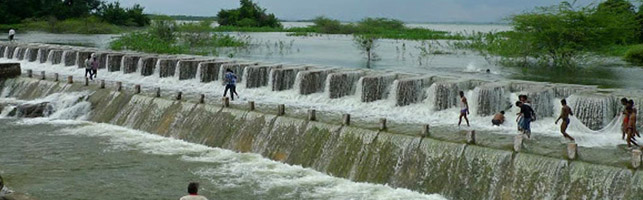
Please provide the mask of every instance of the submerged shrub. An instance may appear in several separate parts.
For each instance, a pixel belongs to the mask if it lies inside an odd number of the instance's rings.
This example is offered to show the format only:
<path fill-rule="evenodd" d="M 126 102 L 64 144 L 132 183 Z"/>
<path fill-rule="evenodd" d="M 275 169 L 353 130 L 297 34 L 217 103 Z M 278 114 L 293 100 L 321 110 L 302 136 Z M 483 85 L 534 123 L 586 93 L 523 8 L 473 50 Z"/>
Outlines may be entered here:
<path fill-rule="evenodd" d="M 625 54 L 624 58 L 626 61 L 636 65 L 643 66 L 643 45 L 634 45 L 636 46 L 632 46 Z"/>

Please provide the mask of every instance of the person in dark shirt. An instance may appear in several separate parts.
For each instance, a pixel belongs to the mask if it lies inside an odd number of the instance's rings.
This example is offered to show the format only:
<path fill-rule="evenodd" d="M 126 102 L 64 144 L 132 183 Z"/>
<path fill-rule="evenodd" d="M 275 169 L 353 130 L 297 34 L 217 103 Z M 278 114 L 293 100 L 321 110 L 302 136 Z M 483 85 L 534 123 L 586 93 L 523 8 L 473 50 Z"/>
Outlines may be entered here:
<path fill-rule="evenodd" d="M 530 124 L 534 115 L 534 112 L 532 108 L 528 105 L 520 101 L 517 101 L 515 105 L 520 108 L 520 111 L 516 120 L 517 121 L 522 118 L 522 123 L 517 124 L 522 128 L 522 133 L 527 135 L 529 139 L 531 134 Z"/>

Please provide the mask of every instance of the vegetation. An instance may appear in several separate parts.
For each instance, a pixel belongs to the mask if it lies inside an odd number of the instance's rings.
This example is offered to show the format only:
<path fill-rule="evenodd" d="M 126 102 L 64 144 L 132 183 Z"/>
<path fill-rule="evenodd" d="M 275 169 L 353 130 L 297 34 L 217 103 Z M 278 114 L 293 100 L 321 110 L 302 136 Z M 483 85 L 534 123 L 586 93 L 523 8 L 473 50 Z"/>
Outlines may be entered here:
<path fill-rule="evenodd" d="M 366 56 L 367 60 L 367 67 L 370 67 L 370 65 L 372 61 L 377 59 L 377 55 L 374 53 L 374 49 L 378 46 L 377 43 L 377 38 L 371 35 L 356 35 L 354 36 L 353 37 L 354 45 Z"/>
<path fill-rule="evenodd" d="M 528 66 L 532 65 L 571 68 L 576 67 L 587 55 L 596 54 L 615 54 L 610 51 L 619 51 L 624 52 L 622 47 L 632 45 L 640 42 L 641 34 L 641 26 L 632 4 L 625 0 L 608 0 L 596 6 L 576 7 L 567 2 L 548 7 L 539 7 L 533 11 L 509 17 L 514 30 L 506 32 L 484 34 L 480 33 L 473 36 L 470 42 L 460 43 L 461 46 L 477 50 L 485 55 L 492 56 L 501 56 L 501 62 L 508 65 L 519 66 Z M 629 51 L 633 54 L 637 51 Z"/>
<path fill-rule="evenodd" d="M 153 20 L 154 20 L 157 18 L 163 18 L 168 17 L 175 20 L 186 21 L 203 21 L 207 20 L 212 21 L 216 21 L 216 17 L 212 16 L 200 16 L 180 15 L 170 15 L 168 16 L 164 15 L 160 15 L 148 14 L 149 17 Z"/>
<path fill-rule="evenodd" d="M 158 17 L 149 28 L 144 31 L 134 32 L 126 34 L 111 42 L 110 48 L 116 50 L 130 50 L 153 53 L 178 54 L 218 55 L 221 47 L 247 47 L 250 43 L 250 38 L 246 37 L 240 38 L 220 33 L 211 34 L 211 26 L 212 21 L 203 21 L 199 23 L 188 23 L 178 24 L 171 17 Z"/>
<path fill-rule="evenodd" d="M 248 27 L 267 27 L 278 28 L 282 27 L 281 23 L 277 19 L 274 14 L 267 14 L 265 9 L 261 8 L 255 3 L 250 0 L 240 0 L 241 7 L 236 9 L 226 10 L 221 10 L 217 15 L 218 23 L 223 26 Z"/>
<path fill-rule="evenodd" d="M 107 33 L 116 33 L 126 29 L 125 26 L 138 27 L 149 25 L 150 21 L 149 17 L 142 13 L 144 8 L 137 4 L 130 8 L 122 8 L 118 2 L 112 3 L 108 3 L 98 0 L 0 0 L 0 29 L 6 29 L 33 30 L 60 33 L 82 33 L 86 34 Z"/>
<path fill-rule="evenodd" d="M 640 66 L 643 66 L 643 44 L 638 44 L 640 45 L 635 45 L 631 47 L 626 51 L 624 55 L 624 59 L 629 62 Z"/>

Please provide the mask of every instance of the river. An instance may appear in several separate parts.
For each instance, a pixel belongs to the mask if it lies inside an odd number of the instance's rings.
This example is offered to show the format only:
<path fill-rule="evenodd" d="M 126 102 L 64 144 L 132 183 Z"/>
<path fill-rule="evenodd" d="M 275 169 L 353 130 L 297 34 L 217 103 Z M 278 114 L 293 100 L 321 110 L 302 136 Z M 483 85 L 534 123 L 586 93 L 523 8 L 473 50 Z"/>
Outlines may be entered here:
<path fill-rule="evenodd" d="M 186 193 L 187 182 L 200 181 L 200 193 L 212 199 L 445 199 L 439 195 L 427 195 L 404 189 L 394 189 L 387 186 L 354 182 L 329 176 L 322 173 L 296 166 L 291 166 L 264 158 L 257 154 L 239 153 L 217 148 L 213 148 L 111 125 L 72 120 L 34 119 L 21 119 L 1 118 L 0 123 L 0 171 L 6 183 L 12 190 L 27 194 L 38 199 L 177 199 Z"/>
<path fill-rule="evenodd" d="M 297 65 L 309 65 L 342 68 L 370 68 L 378 70 L 418 74 L 447 75 L 470 78 L 478 78 L 495 80 L 512 79 L 574 84 L 597 85 L 607 88 L 643 88 L 643 82 L 637 79 L 643 75 L 643 68 L 630 66 L 618 58 L 592 57 L 591 64 L 576 70 L 534 69 L 525 69 L 499 66 L 496 59 L 480 55 L 475 52 L 452 48 L 450 44 L 454 42 L 446 40 L 430 41 L 415 41 L 382 39 L 377 42 L 377 46 L 374 51 L 377 59 L 368 66 L 363 54 L 355 46 L 351 36 L 345 35 L 320 35 L 305 37 L 290 36 L 286 33 L 272 32 L 274 33 L 226 33 L 242 37 L 249 37 L 252 44 L 252 48 L 236 49 L 221 49 L 216 56 L 231 57 L 269 63 L 277 63 Z M 21 42 L 59 44 L 96 47 L 104 49 L 109 48 L 109 42 L 119 35 L 97 35 L 55 34 L 32 32 L 17 34 L 17 40 Z M 495 24 L 406 24 L 410 27 L 420 27 L 455 33 L 489 32 L 510 30 L 511 26 Z M 307 22 L 285 22 L 284 27 L 298 27 L 311 25 Z M 421 53 L 426 51 L 437 53 L 425 54 Z M 491 72 L 485 73 L 487 69 Z"/>

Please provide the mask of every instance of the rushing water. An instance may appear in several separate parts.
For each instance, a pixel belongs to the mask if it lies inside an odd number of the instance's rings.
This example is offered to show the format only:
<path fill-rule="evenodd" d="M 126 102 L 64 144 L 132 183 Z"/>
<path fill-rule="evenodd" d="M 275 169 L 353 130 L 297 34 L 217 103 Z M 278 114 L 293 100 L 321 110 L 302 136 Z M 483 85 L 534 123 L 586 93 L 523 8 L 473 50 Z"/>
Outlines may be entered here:
<path fill-rule="evenodd" d="M 386 186 L 351 182 L 347 180 L 333 177 L 308 169 L 272 161 L 255 154 L 240 153 L 198 145 L 120 127 L 110 125 L 68 120 L 18 119 L 1 118 L 0 123 L 0 171 L 10 189 L 41 199 L 177 199 L 186 193 L 187 182 L 196 181 L 201 183 L 200 193 L 212 199 L 444 199 L 438 195 L 426 195 L 403 189 L 394 189 Z"/>

